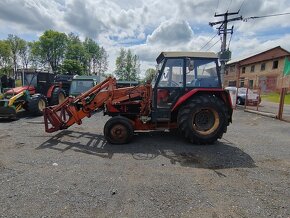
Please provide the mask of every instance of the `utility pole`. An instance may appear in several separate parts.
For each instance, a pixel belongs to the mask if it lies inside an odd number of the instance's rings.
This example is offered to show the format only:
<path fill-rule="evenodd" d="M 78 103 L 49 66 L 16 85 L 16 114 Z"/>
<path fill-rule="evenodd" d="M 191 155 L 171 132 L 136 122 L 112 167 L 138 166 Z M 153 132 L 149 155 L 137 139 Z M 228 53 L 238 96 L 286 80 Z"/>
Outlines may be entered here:
<path fill-rule="evenodd" d="M 222 24 L 217 28 L 218 30 L 218 35 L 221 35 L 222 33 L 222 41 L 221 50 L 218 55 L 221 63 L 221 71 L 220 69 L 221 77 L 221 81 L 224 86 L 224 82 L 225 66 L 226 62 L 230 60 L 231 56 L 231 52 L 227 49 L 227 35 L 228 33 L 233 34 L 233 25 L 229 30 L 228 27 L 228 23 L 234 21 L 241 20 L 243 19 L 242 16 L 229 19 L 228 20 L 228 16 L 235 15 L 239 14 L 239 11 L 230 13 L 227 11 L 226 13 L 222 14 L 217 14 L 215 13 L 214 17 L 218 17 L 223 16 L 224 18 L 224 20 L 216 22 L 210 22 L 209 24 L 210 26 L 214 26 L 220 24 Z"/>

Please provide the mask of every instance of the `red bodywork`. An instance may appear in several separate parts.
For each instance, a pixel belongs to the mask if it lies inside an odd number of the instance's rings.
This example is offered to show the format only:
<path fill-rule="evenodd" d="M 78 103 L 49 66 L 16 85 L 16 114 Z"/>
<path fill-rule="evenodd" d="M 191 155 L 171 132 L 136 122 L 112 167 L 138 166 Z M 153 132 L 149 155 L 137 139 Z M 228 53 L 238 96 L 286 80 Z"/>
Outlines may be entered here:
<path fill-rule="evenodd" d="M 44 119 L 46 132 L 53 132 L 61 129 L 65 129 L 74 124 L 74 123 L 81 124 L 84 117 L 90 117 L 91 115 L 96 109 L 105 107 L 108 112 L 115 113 L 126 112 L 126 105 L 132 106 L 137 104 L 140 111 L 139 116 L 148 116 L 151 111 L 151 107 L 152 89 L 151 85 L 143 85 L 134 87 L 116 88 L 116 80 L 110 77 L 110 78 L 95 86 L 86 92 L 76 98 L 70 97 L 66 99 L 63 103 L 55 106 L 48 107 L 44 109 Z M 148 127 L 141 127 L 141 129 L 148 129 Z M 137 128 L 138 124 L 132 123 Z"/>
<path fill-rule="evenodd" d="M 28 91 L 30 95 L 36 94 L 36 88 L 33 86 L 22 86 L 20 87 L 12 88 L 6 91 L 5 93 L 11 95 L 16 95 L 26 90 Z M 46 94 L 47 99 L 52 97 L 53 90 L 58 87 L 60 88 L 63 86 L 60 83 L 59 84 L 51 85 Z"/>
<path fill-rule="evenodd" d="M 227 91 L 221 88 L 196 88 L 198 89 L 194 89 L 188 92 L 184 95 L 177 100 L 179 101 L 177 101 L 172 109 L 172 111 L 175 111 L 181 105 L 185 102 L 191 97 L 199 93 L 206 93 L 218 95 L 219 97 L 223 99 L 223 100 L 226 104 L 227 105 L 231 108 L 232 108 L 232 104 L 231 100 L 230 95 Z M 186 89 L 185 91 L 187 91 Z"/>
<path fill-rule="evenodd" d="M 18 87 L 10 89 L 5 92 L 7 94 L 11 94 L 15 95 L 20 93 L 26 90 L 28 90 L 31 95 L 35 94 L 36 90 L 34 86 L 21 86 L 23 87 Z"/>
<path fill-rule="evenodd" d="M 47 93 L 46 97 L 49 98 L 53 97 L 52 96 L 53 90 L 58 87 L 60 87 L 61 89 L 62 85 L 60 82 L 59 84 L 55 85 L 51 85 L 47 92 Z"/>
<path fill-rule="evenodd" d="M 163 102 L 167 102 L 169 95 L 169 91 L 165 89 L 159 89 L 157 92 L 157 104 L 159 105 Z"/>
<path fill-rule="evenodd" d="M 177 126 L 176 122 L 160 122 L 160 123 L 142 120 L 142 118 L 150 118 L 151 113 L 152 91 L 151 85 L 143 85 L 132 87 L 116 88 L 116 80 L 112 78 L 108 78 L 108 79 L 97 85 L 81 95 L 75 98 L 71 97 L 67 98 L 62 104 L 45 108 L 44 112 L 45 132 L 54 132 L 63 129 L 65 129 L 76 123 L 80 125 L 83 118 L 88 117 L 97 109 L 104 109 L 105 113 L 112 116 L 122 114 L 124 114 L 129 117 L 135 130 L 153 130 L 157 128 L 176 128 Z M 231 101 L 228 93 L 222 89 L 211 89 L 201 88 L 188 91 L 186 94 L 180 97 L 172 109 L 172 111 L 177 111 L 179 107 L 187 101 L 190 97 L 199 93 L 210 93 L 219 96 L 231 109 Z M 158 93 L 159 98 L 166 98 L 167 94 L 165 91 Z M 138 107 L 138 113 L 132 115 L 132 111 Z M 231 114 L 229 114 L 229 119 L 231 119 Z"/>

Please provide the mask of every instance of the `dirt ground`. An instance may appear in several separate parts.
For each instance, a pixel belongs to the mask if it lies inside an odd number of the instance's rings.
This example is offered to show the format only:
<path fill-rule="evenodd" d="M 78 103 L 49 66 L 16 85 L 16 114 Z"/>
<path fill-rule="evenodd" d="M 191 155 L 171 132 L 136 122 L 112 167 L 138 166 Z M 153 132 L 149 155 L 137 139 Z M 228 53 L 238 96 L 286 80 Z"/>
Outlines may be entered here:
<path fill-rule="evenodd" d="M 0 213 L 2 217 L 215 217 L 290 217 L 290 124 L 265 117 L 240 111 L 235 111 L 233 121 L 223 139 L 214 145 L 202 146 L 192 145 L 179 136 L 168 133 L 141 133 L 135 136 L 133 142 L 127 145 L 111 145 L 106 143 L 102 133 L 104 124 L 108 118 L 98 114 L 84 121 L 83 125 L 77 125 L 67 130 L 51 134 L 45 133 L 42 117 L 35 118 L 25 117 L 13 122 L 0 121 Z"/>

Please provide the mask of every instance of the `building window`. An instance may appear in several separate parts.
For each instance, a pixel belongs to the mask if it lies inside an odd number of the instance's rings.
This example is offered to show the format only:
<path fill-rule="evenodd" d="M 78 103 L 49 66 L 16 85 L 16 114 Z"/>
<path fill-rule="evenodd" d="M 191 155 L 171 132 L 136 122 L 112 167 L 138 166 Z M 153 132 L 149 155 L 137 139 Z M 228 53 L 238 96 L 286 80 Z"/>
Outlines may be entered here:
<path fill-rule="evenodd" d="M 262 63 L 261 66 L 261 71 L 264 71 L 266 67 L 266 63 Z"/>
<path fill-rule="evenodd" d="M 253 89 L 253 84 L 254 84 L 253 80 L 249 80 L 249 88 L 252 89 Z"/>
<path fill-rule="evenodd" d="M 246 78 L 242 77 L 240 79 L 240 86 L 238 87 L 244 87 L 244 83 L 245 79 Z"/>
<path fill-rule="evenodd" d="M 242 73 L 245 73 L 245 67 L 242 67 Z"/>
<path fill-rule="evenodd" d="M 228 84 L 228 86 L 232 87 L 236 87 L 236 81 L 229 81 Z"/>
<path fill-rule="evenodd" d="M 278 67 L 278 60 L 274 60 L 276 61 L 273 61 L 273 69 L 277 69 Z"/>
<path fill-rule="evenodd" d="M 255 70 L 255 65 L 252 65 L 251 68 L 251 72 L 254 72 Z"/>

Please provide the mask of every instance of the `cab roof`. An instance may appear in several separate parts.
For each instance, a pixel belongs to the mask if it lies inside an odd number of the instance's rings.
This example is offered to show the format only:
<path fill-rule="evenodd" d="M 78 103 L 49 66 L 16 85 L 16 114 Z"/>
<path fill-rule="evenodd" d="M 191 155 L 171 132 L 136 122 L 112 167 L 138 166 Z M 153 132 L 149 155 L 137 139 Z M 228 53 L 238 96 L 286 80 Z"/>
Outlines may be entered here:
<path fill-rule="evenodd" d="M 99 80 L 100 79 L 99 76 L 94 75 L 90 76 L 81 76 L 77 75 L 73 77 L 73 80 Z"/>
<path fill-rule="evenodd" d="M 161 52 L 157 59 L 156 58 L 157 63 L 160 63 L 164 58 L 171 57 L 181 57 L 198 58 L 218 58 L 218 55 L 216 53 L 212 52 L 185 52 L 171 51 L 169 52 Z"/>

